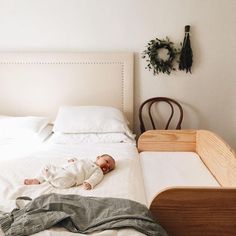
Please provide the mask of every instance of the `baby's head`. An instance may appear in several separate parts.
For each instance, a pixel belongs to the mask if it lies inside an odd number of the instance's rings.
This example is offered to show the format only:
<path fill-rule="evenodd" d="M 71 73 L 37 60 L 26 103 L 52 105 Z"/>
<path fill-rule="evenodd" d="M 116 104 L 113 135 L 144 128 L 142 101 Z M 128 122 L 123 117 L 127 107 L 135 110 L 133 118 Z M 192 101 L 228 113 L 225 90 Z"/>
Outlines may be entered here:
<path fill-rule="evenodd" d="M 114 158 L 107 154 L 103 154 L 103 155 L 97 157 L 96 162 L 96 163 L 102 170 L 104 174 L 108 173 L 109 172 L 115 168 L 115 162 Z"/>

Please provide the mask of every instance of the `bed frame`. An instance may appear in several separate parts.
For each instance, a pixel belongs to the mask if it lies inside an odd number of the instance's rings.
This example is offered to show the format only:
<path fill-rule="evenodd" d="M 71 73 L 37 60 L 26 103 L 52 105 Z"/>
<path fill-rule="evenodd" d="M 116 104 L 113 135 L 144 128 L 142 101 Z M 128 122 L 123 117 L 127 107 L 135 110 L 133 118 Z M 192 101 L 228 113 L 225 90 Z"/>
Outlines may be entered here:
<path fill-rule="evenodd" d="M 19 116 L 30 115 L 38 115 L 51 117 L 54 120 L 59 107 L 63 105 L 94 105 L 113 106 L 123 111 L 129 121 L 131 129 L 133 125 L 133 52 L 76 52 L 72 53 L 42 52 L 13 52 L 11 53 L 0 53 L 0 115 L 7 115 Z"/>
<path fill-rule="evenodd" d="M 203 162 L 218 182 L 221 187 L 193 187 L 189 186 L 183 187 L 176 187 L 165 189 L 154 197 L 150 206 L 150 209 L 157 220 L 167 231 L 169 235 L 178 236 L 183 236 L 202 235 L 206 236 L 227 235 L 229 236 L 236 235 L 236 159 L 234 150 L 219 137 L 213 133 L 205 130 L 153 130 L 145 132 L 141 135 L 138 141 L 138 146 L 139 152 L 148 151 L 189 151 L 196 152 L 200 157 Z"/>

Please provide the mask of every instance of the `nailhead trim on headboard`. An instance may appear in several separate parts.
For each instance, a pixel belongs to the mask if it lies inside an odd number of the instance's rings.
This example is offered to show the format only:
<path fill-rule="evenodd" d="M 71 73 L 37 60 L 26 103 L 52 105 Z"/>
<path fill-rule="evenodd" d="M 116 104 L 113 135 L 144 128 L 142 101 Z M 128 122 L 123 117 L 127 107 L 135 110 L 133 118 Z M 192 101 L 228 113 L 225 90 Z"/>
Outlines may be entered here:
<path fill-rule="evenodd" d="M 121 65 L 122 67 L 122 95 L 121 93 L 122 101 L 122 111 L 125 112 L 124 103 L 124 88 L 125 90 L 124 81 L 124 63 L 122 62 L 70 62 L 65 61 L 67 62 L 58 61 L 60 62 L 49 62 L 51 61 L 45 62 L 38 61 L 34 62 L 18 61 L 11 61 L 3 62 L 5 61 L 1 62 L 0 63 L 0 64 L 11 65 L 9 64 L 22 65 L 26 64 L 24 65 L 30 64 L 28 65 L 34 64 L 38 65 L 43 64 L 41 65 L 54 64 L 58 64 L 71 65 L 76 64 L 83 65 L 90 64 L 88 65 L 95 64 L 93 65 L 100 64 L 108 64 Z"/>
<path fill-rule="evenodd" d="M 18 70 L 18 65 L 28 66 L 32 65 L 32 68 L 26 76 L 30 75 L 36 71 L 37 73 L 37 65 L 39 65 L 39 71 L 40 69 L 40 65 L 49 65 L 46 69 L 50 71 L 50 66 L 51 65 L 65 65 L 65 70 L 69 69 L 70 71 L 69 65 L 84 65 L 85 68 L 81 70 L 87 69 L 86 64 L 90 70 L 89 65 L 93 70 L 93 65 L 98 66 L 103 64 L 106 71 L 106 65 L 109 69 L 109 65 L 118 65 L 119 69 L 115 70 L 117 79 L 119 76 L 119 82 L 116 80 L 119 89 L 115 91 L 118 98 L 114 97 L 115 106 L 118 106 L 126 114 L 132 128 L 133 125 L 133 52 L 2 52 L 0 55 L 0 70 L 6 71 L 9 69 L 15 76 L 14 69 L 15 64 Z M 14 89 L 12 89 L 8 79 L 6 85 L 6 90 L 3 89 L 1 104 L 1 112 L 3 113 L 15 115 L 27 115 L 29 111 L 37 115 L 44 114 L 55 117 L 55 113 L 60 101 L 62 104 L 65 98 L 66 103 L 76 104 L 75 100 L 73 100 L 77 95 L 70 97 L 61 97 L 57 100 L 55 100 L 55 107 L 52 100 L 50 100 L 50 95 L 46 94 L 52 104 L 52 109 L 49 109 L 49 104 L 41 105 L 38 101 L 40 94 L 38 94 L 33 101 L 35 104 L 42 106 L 37 111 L 33 104 L 26 105 L 26 109 L 25 112 L 14 107 L 16 104 L 18 93 L 14 93 Z M 27 94 L 27 86 L 24 85 L 22 88 L 25 94 Z M 24 106 L 24 102 L 25 96 L 20 101 L 20 105 Z M 8 73 L 2 77 L 3 80 L 8 78 Z M 54 91 L 56 96 L 59 96 L 58 92 Z M 114 86 L 112 84 L 108 85 L 113 89 Z M 79 104 L 85 104 L 82 100 Z M 40 84 L 40 89 L 42 89 L 42 84 Z M 66 92 L 68 92 L 68 87 L 66 87 Z M 113 95 L 111 92 L 108 97 Z M 29 91 L 31 95 L 33 91 Z M 91 98 L 89 102 L 91 105 Z M 67 84 L 64 80 L 63 83 Z M 13 104 L 10 107 L 9 104 Z M 101 67 L 102 73 L 103 69 Z M 62 89 L 64 88 L 58 87 Z"/>

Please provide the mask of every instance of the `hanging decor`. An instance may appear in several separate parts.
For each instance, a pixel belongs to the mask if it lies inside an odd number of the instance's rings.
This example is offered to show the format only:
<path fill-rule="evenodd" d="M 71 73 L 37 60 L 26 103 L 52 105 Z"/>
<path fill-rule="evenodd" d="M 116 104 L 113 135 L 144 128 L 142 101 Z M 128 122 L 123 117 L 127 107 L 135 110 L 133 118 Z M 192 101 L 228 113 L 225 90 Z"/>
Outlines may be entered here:
<path fill-rule="evenodd" d="M 146 58 L 146 60 L 148 63 L 146 69 L 153 70 L 153 74 L 155 75 L 161 73 L 165 73 L 170 74 L 172 70 L 176 70 L 175 69 L 173 65 L 174 60 L 179 53 L 180 50 L 179 50 L 175 48 L 173 43 L 170 41 L 168 37 L 166 37 L 166 40 L 161 40 L 157 38 L 152 40 L 148 42 L 147 48 L 143 53 L 143 54 L 142 58 Z M 161 49 L 162 50 L 166 50 L 166 57 L 163 58 L 160 54 Z"/>
<path fill-rule="evenodd" d="M 190 25 L 186 25 L 185 28 L 185 35 L 180 54 L 179 65 L 179 70 L 185 70 L 187 74 L 189 71 L 191 74 L 191 69 L 193 60 L 192 58 L 193 56 L 191 47 L 190 38 Z"/>

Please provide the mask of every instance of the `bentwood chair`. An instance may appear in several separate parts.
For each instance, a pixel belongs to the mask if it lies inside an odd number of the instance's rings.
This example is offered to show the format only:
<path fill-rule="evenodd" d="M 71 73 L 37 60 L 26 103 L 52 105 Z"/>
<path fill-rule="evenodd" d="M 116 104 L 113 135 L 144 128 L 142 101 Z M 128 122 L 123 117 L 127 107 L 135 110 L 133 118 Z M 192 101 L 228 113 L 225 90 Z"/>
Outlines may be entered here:
<path fill-rule="evenodd" d="M 142 103 L 139 109 L 139 113 L 140 129 L 141 133 L 142 133 L 148 129 L 145 126 L 144 118 L 146 118 L 146 122 L 148 119 L 151 124 L 153 130 L 154 129 L 160 129 L 157 125 L 160 120 L 157 116 L 158 112 L 157 113 L 158 107 L 161 103 L 165 103 L 168 107 L 169 108 L 167 112 L 164 113 L 168 115 L 166 115 L 164 123 L 165 129 L 164 127 L 165 130 L 170 129 L 170 124 L 173 120 L 173 117 L 175 117 L 176 123 L 177 123 L 175 129 L 181 129 L 181 126 L 183 118 L 183 111 L 182 107 L 179 102 L 173 99 L 165 97 L 154 97 L 147 100 Z M 149 112 L 146 115 L 145 112 Z M 178 111 L 175 113 L 176 109 Z"/>

